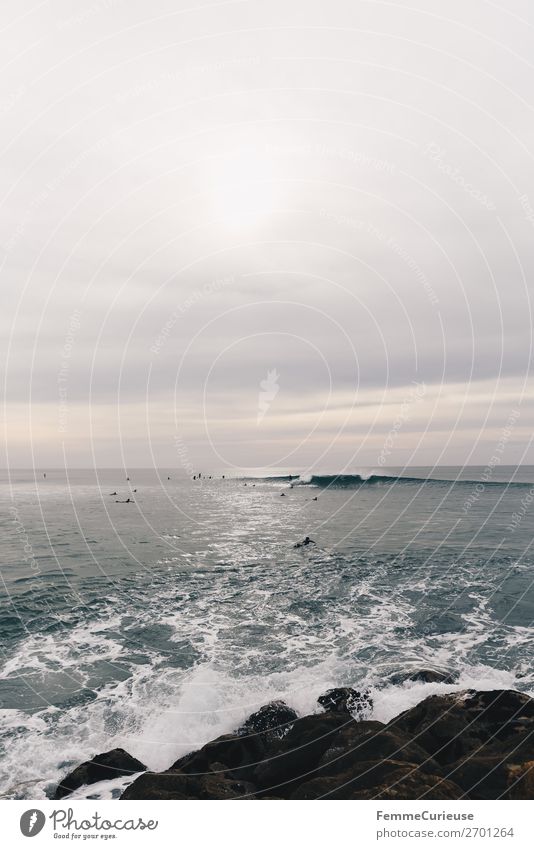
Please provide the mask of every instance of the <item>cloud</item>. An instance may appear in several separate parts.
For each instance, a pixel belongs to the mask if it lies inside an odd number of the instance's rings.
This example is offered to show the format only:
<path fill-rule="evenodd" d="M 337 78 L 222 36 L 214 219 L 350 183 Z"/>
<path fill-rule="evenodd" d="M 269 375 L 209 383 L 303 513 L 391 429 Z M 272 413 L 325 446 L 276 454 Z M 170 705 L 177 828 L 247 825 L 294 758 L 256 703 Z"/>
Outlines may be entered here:
<path fill-rule="evenodd" d="M 227 4 L 181 10 L 162 2 L 148 20 L 144 4 L 97 1 L 76 13 L 66 1 L 17 17 L 15 4 L 4 39 L 9 71 L 0 82 L 0 107 L 5 143 L 0 159 L 4 196 L 0 205 L 1 321 L 10 463 L 29 464 L 27 441 L 32 435 L 44 458 L 58 456 L 58 409 L 69 406 L 67 445 L 76 464 L 92 463 L 91 439 L 104 463 L 112 462 L 122 432 L 133 463 L 152 463 L 151 440 L 156 439 L 158 455 L 171 463 L 176 414 L 198 457 L 210 449 L 204 416 L 235 464 L 302 443 L 302 462 L 311 463 L 326 441 L 333 440 L 332 462 L 342 465 L 353 456 L 351 440 L 365 436 L 364 456 L 371 461 L 389 428 L 388 411 L 414 380 L 433 388 L 405 430 L 403 456 L 419 443 L 417 462 L 434 462 L 446 432 L 452 437 L 447 457 L 467 457 L 475 439 L 479 456 L 505 413 L 481 387 L 497 385 L 501 405 L 521 395 L 531 367 L 534 179 L 530 111 L 532 33 L 511 13 L 484 5 L 453 3 L 438 20 L 431 11 L 373 4 L 337 3 L 336 25 L 325 21 L 321 3 Z M 280 374 L 280 390 L 259 428 L 248 430 L 257 410 L 258 385 L 270 368 Z M 519 457 L 529 438 L 521 420 L 511 449 Z M 371 397 L 381 399 L 370 437 Z M 357 402 L 345 431 L 345 410 Z M 462 404 L 442 400 L 460 392 Z M 98 431 L 87 429 L 94 412 Z M 429 403 L 440 387 L 437 409 Z"/>

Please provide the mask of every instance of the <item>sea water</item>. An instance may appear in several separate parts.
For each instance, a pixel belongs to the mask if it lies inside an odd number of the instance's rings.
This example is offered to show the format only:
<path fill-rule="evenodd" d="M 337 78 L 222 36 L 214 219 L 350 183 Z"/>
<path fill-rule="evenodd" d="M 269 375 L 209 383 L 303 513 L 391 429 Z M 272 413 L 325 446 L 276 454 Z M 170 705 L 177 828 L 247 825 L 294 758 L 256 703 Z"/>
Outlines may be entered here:
<path fill-rule="evenodd" d="M 72 765 L 120 745 L 153 769 L 164 769 L 180 756 L 237 727 L 248 714 L 272 699 L 282 699 L 302 714 L 318 710 L 317 697 L 332 685 L 371 689 L 374 702 L 373 718 L 385 721 L 432 693 L 468 689 L 513 688 L 533 693 L 533 539 L 534 468 L 356 469 L 339 475 L 291 473 L 226 475 L 205 473 L 195 481 L 173 470 L 47 470 L 3 472 L 1 480 L 1 542 L 0 795 L 6 798 L 44 798 Z M 456 684 L 401 682 L 395 676 L 420 669 L 432 669 L 455 673 Z M 98 797 L 118 795 L 123 779 L 77 792 Z M 293 547 L 305 535 L 315 540 L 308 547 Z"/>

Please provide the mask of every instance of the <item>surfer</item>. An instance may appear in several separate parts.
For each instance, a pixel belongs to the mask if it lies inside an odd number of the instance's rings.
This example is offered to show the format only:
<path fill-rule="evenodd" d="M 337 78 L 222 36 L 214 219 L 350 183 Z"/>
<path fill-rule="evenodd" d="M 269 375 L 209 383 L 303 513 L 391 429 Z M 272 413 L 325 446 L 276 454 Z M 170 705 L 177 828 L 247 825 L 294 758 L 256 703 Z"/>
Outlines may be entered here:
<path fill-rule="evenodd" d="M 123 504 L 132 503 L 136 503 L 131 499 L 129 498 L 125 500 L 116 500 L 115 504 L 116 503 L 125 503 Z"/>
<path fill-rule="evenodd" d="M 293 548 L 298 548 L 307 546 L 311 544 L 315 544 L 315 540 L 314 542 L 309 536 L 306 536 L 304 540 L 301 542 L 295 544 Z"/>
<path fill-rule="evenodd" d="M 116 496 L 117 494 L 117 492 L 112 492 L 114 493 L 110 493 L 110 496 Z"/>

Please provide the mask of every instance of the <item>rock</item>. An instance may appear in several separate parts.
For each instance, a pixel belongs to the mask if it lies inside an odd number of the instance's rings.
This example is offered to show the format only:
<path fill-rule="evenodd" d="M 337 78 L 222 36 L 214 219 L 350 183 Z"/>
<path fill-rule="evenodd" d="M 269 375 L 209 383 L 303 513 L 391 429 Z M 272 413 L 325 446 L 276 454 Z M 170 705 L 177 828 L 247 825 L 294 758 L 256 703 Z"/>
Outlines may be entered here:
<path fill-rule="evenodd" d="M 493 691 L 483 692 L 467 691 L 463 693 L 429 697 L 415 707 L 403 713 L 389 723 L 389 727 L 394 727 L 413 735 L 419 744 L 441 764 L 451 764 L 476 753 L 484 746 L 484 757 L 499 754 L 502 758 L 514 750 L 517 763 L 534 757 L 534 738 L 532 734 L 534 715 L 534 700 L 524 694 L 513 691 Z"/>
<path fill-rule="evenodd" d="M 529 765 L 534 762 L 534 700 L 524 694 L 512 691 L 500 691 L 480 692 L 468 691 L 463 693 L 445 696 L 433 696 L 393 720 L 389 725 L 409 733 L 441 764 L 445 766 L 449 778 L 461 787 L 463 795 L 475 799 L 494 799 L 501 798 L 516 799 L 529 798 L 533 783 Z"/>
<path fill-rule="evenodd" d="M 257 767 L 254 774 L 254 782 L 265 791 L 275 790 L 275 795 L 286 796 L 293 784 L 304 780 L 308 774 L 314 770 L 323 754 L 332 744 L 339 730 L 347 724 L 355 724 L 349 714 L 331 712 L 299 718 L 289 732 L 274 751 L 270 752 L 270 757 Z"/>
<path fill-rule="evenodd" d="M 534 760 L 530 760 L 518 765 L 511 765 L 506 767 L 506 789 L 501 798 L 513 800 L 532 800 L 534 797 Z"/>
<path fill-rule="evenodd" d="M 380 723 L 363 721 L 346 725 L 335 736 L 330 747 L 326 750 L 317 765 L 317 771 L 325 775 L 335 775 L 349 771 L 356 775 L 360 773 L 362 763 L 379 763 L 388 760 L 418 764 L 418 770 L 441 775 L 441 767 L 411 736 L 395 728 L 391 728 Z"/>
<path fill-rule="evenodd" d="M 431 696 L 387 724 L 363 719 L 356 722 L 347 710 L 352 691 L 342 687 L 320 697 L 327 709 L 321 713 L 299 718 L 284 704 L 267 705 L 251 716 L 236 733 L 223 736 L 179 760 L 163 774 L 144 772 L 123 792 L 122 799 L 227 799 L 250 798 L 273 799 L 498 799 L 531 799 L 534 795 L 534 700 L 522 693 L 510 691 L 468 692 Z M 78 768 L 88 770 L 91 762 Z M 87 783 L 86 776 L 76 784 Z"/>
<path fill-rule="evenodd" d="M 213 771 L 215 765 L 215 770 L 228 772 L 232 778 L 241 781 L 251 778 L 257 765 L 262 762 L 266 755 L 266 746 L 267 742 L 263 735 L 257 735 L 243 736 L 235 735 L 225 735 L 207 744 L 199 750 L 182 757 L 172 765 L 169 771 L 182 773 L 193 776 L 201 776 Z"/>
<path fill-rule="evenodd" d="M 297 713 L 280 700 L 264 706 L 250 716 L 234 734 L 223 735 L 200 749 L 181 758 L 171 766 L 171 770 L 200 775 L 210 771 L 214 762 L 222 764 L 224 769 L 230 773 L 232 778 L 240 780 L 248 780 L 252 777 L 255 767 L 266 758 L 290 729 L 297 718 Z"/>
<path fill-rule="evenodd" d="M 281 739 L 288 732 L 297 718 L 296 712 L 282 701 L 274 701 L 262 707 L 250 716 L 238 730 L 237 734 L 244 736 L 268 733 L 269 737 Z"/>
<path fill-rule="evenodd" d="M 432 669 L 421 669 L 413 671 L 397 673 L 389 677 L 389 683 L 395 685 L 399 685 L 408 681 L 424 683 L 437 683 L 452 684 L 456 681 L 458 676 L 454 673 L 440 671 Z"/>
<path fill-rule="evenodd" d="M 318 698 L 318 702 L 326 712 L 339 712 L 351 714 L 355 719 L 361 719 L 368 718 L 372 712 L 373 702 L 368 690 L 361 692 L 349 687 L 343 687 L 329 690 Z"/>
<path fill-rule="evenodd" d="M 378 764 L 374 762 L 362 762 L 360 775 L 349 774 L 338 776 L 318 777 L 302 784 L 292 795 L 291 799 L 384 799 L 399 800 L 424 798 L 437 800 L 442 799 L 458 799 L 462 793 L 461 789 L 453 782 L 440 776 L 421 772 L 417 764 L 403 763 L 392 760 L 386 760 Z"/>
<path fill-rule="evenodd" d="M 145 772 L 134 781 L 122 794 L 121 799 L 132 800 L 174 800 L 178 799 L 215 800 L 234 799 L 252 797 L 255 792 L 255 787 L 246 782 L 237 781 L 224 773 L 212 773 L 200 776 L 194 776 L 170 770 L 162 773 Z"/>
<path fill-rule="evenodd" d="M 328 747 L 307 775 L 293 779 L 291 798 L 319 798 L 323 796 L 338 799 L 367 798 L 402 798 L 402 792 L 413 794 L 404 798 L 417 798 L 432 788 L 433 798 L 457 798 L 460 791 L 449 786 L 439 789 L 443 778 L 441 767 L 408 735 L 390 728 L 378 722 L 361 721 L 349 723 L 340 728 L 332 738 Z"/>
<path fill-rule="evenodd" d="M 130 775 L 148 769 L 145 765 L 122 749 L 118 748 L 105 753 L 97 755 L 92 759 L 81 764 L 63 778 L 52 797 L 58 801 L 82 786 L 105 780 L 113 779 L 123 775 Z"/>

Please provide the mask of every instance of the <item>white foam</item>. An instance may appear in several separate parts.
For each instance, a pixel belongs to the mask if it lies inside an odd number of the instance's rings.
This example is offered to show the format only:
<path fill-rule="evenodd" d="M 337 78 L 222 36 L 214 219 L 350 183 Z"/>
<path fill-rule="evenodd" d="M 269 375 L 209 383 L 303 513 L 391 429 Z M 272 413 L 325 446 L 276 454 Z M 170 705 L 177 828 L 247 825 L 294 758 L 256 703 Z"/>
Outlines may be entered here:
<path fill-rule="evenodd" d="M 401 713 L 414 707 L 429 696 L 433 695 L 460 692 L 469 689 L 484 691 L 503 689 L 516 689 L 518 683 L 513 673 L 484 666 L 477 666 L 470 668 L 465 668 L 461 673 L 458 681 L 452 684 L 447 684 L 435 682 L 428 683 L 408 681 L 400 685 L 394 685 L 382 688 L 371 688 L 374 705 L 372 718 L 381 722 L 388 722 Z"/>
<path fill-rule="evenodd" d="M 114 779 L 105 780 L 89 785 L 84 785 L 64 798 L 69 801 L 79 799 L 88 799 L 109 800 L 119 798 L 126 788 L 142 774 L 142 771 L 131 775 L 118 777 Z"/>

